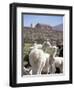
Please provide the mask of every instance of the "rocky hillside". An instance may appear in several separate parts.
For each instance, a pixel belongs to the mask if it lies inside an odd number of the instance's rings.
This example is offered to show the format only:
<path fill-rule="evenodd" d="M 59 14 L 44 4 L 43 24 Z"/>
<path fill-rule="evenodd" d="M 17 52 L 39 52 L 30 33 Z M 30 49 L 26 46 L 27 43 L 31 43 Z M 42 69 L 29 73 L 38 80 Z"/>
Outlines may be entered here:
<path fill-rule="evenodd" d="M 55 42 L 60 44 L 63 43 L 63 29 L 62 31 L 58 30 L 53 30 L 53 28 L 46 25 L 42 26 L 44 25 L 40 26 L 42 24 L 38 25 L 35 25 L 37 26 L 33 28 L 31 27 L 24 27 L 23 30 L 23 35 L 24 41 L 28 43 L 36 41 L 39 43 L 43 43 L 45 41 L 43 40 L 49 39 L 49 40 L 53 45 L 54 43 Z"/>
<path fill-rule="evenodd" d="M 53 27 L 53 30 L 59 31 L 63 31 L 63 24 L 59 24 L 59 25 Z"/>

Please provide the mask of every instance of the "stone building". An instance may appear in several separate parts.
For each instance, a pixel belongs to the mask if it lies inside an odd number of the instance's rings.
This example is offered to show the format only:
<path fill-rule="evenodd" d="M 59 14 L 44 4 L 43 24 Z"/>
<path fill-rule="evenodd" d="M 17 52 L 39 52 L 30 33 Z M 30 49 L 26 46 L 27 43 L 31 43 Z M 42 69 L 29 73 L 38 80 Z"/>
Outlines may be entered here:
<path fill-rule="evenodd" d="M 35 28 L 46 29 L 47 29 L 51 30 L 52 28 L 50 25 L 37 23 L 35 26 Z"/>

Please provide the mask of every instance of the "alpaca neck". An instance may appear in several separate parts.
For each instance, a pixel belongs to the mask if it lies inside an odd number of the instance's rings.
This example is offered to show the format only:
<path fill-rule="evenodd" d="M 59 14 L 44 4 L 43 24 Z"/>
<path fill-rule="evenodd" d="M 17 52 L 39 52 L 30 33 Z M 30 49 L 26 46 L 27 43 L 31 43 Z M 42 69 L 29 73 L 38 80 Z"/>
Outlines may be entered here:
<path fill-rule="evenodd" d="M 46 47 L 43 46 L 42 49 L 45 53 L 47 51 Z"/>
<path fill-rule="evenodd" d="M 45 52 L 49 51 L 48 50 L 48 46 L 42 46 L 42 50 Z"/>
<path fill-rule="evenodd" d="M 55 57 L 57 53 L 57 49 L 55 47 L 55 51 L 53 55 L 53 59 Z"/>

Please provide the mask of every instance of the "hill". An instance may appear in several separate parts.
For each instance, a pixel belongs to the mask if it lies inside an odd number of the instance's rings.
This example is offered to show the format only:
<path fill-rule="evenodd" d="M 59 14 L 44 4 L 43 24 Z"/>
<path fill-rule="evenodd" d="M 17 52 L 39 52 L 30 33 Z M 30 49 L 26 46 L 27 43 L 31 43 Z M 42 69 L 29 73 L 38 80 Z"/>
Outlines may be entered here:
<path fill-rule="evenodd" d="M 59 29 L 55 30 L 54 31 L 53 27 L 45 25 L 43 26 L 44 25 L 40 26 L 42 24 L 38 25 L 35 27 L 34 28 L 30 27 L 23 27 L 23 36 L 24 42 L 30 43 L 31 41 L 31 43 L 35 41 L 39 42 L 37 43 L 43 43 L 46 39 L 50 39 L 49 40 L 51 43 L 52 44 L 56 43 L 54 42 L 58 43 L 56 42 L 63 43 L 63 30 L 57 30 Z"/>
<path fill-rule="evenodd" d="M 53 30 L 62 31 L 63 31 L 63 24 L 59 24 L 59 25 L 53 27 Z"/>

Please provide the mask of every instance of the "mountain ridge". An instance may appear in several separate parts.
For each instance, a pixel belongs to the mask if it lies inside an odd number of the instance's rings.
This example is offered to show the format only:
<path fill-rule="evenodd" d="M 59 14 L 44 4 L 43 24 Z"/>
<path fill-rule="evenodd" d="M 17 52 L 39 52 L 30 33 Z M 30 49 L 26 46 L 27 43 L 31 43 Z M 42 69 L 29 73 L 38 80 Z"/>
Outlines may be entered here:
<path fill-rule="evenodd" d="M 53 30 L 62 31 L 63 31 L 63 24 L 60 24 L 55 26 L 54 25 Z"/>

